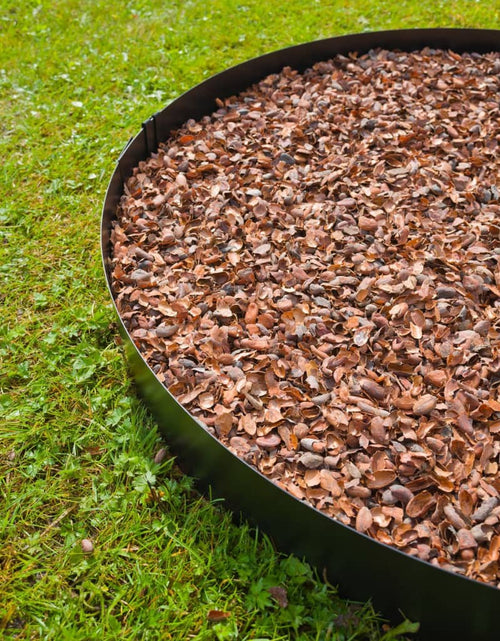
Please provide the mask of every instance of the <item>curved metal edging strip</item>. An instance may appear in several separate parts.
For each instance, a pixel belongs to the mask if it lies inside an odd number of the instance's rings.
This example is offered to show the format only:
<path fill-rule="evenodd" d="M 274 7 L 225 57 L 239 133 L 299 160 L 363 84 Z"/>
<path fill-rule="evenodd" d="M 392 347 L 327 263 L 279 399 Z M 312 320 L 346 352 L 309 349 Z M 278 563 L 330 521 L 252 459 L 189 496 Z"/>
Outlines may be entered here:
<path fill-rule="evenodd" d="M 288 494 L 238 458 L 205 430 L 164 388 L 138 351 L 120 319 L 120 329 L 129 363 L 138 386 L 184 470 L 196 477 L 203 488 L 211 487 L 214 495 L 225 498 L 229 507 L 244 515 L 272 536 L 281 549 L 303 555 L 319 568 L 326 568 L 331 582 L 340 584 L 341 594 L 357 600 L 372 599 L 376 607 L 389 617 L 398 617 L 398 608 L 410 618 L 421 622 L 420 639 L 492 641 L 498 638 L 496 615 L 500 610 L 500 590 L 438 568 L 376 541 L 343 525 Z M 184 94 L 144 123 L 142 131 L 130 141 L 120 158 L 109 184 L 102 213 L 101 240 L 103 262 L 111 295 L 110 260 L 110 231 L 125 180 L 135 166 L 169 136 L 170 132 L 188 119 L 210 114 L 215 108 L 215 98 L 236 94 L 269 74 L 279 72 L 286 64 L 302 70 L 317 61 L 352 51 L 364 52 L 377 47 L 411 50 L 426 47 L 483 52 L 500 51 L 500 31 L 465 29 L 415 29 L 355 34 L 311 42 L 276 51 L 235 66 L 208 79 Z"/>

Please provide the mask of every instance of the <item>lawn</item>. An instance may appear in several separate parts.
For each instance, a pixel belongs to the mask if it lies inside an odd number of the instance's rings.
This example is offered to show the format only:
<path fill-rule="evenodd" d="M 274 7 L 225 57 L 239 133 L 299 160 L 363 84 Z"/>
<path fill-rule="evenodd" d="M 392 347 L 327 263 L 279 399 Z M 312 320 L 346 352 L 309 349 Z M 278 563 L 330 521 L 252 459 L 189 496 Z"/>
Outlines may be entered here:
<path fill-rule="evenodd" d="M 335 587 L 325 584 L 309 566 L 293 556 L 280 556 L 267 538 L 244 525 L 235 526 L 221 504 L 201 497 L 167 451 L 128 376 L 100 263 L 99 220 L 107 182 L 120 151 L 146 118 L 202 79 L 233 64 L 283 46 L 343 33 L 390 28 L 443 26 L 500 28 L 499 0 L 419 0 L 348 0 L 324 1 L 232 0 L 148 2 L 0 0 L 0 312 L 0 487 L 0 636 L 5 639 L 104 640 L 131 639 L 261 640 L 402 640 L 414 628 L 402 618 L 392 629 L 367 605 L 341 601 Z"/>

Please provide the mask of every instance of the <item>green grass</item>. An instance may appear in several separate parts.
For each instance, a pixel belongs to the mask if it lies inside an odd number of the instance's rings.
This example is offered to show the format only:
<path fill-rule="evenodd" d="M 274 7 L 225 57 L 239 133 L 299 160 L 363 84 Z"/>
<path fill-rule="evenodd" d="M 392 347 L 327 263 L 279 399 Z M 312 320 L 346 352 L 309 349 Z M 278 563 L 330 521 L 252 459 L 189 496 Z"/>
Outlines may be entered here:
<path fill-rule="evenodd" d="M 123 361 L 99 259 L 99 216 L 107 181 L 121 149 L 149 115 L 208 75 L 256 55 L 291 44 L 347 32 L 419 26 L 500 27 L 499 1 L 381 0 L 311 2 L 273 0 L 149 1 L 119 2 L 83 0 L 0 0 L 0 478 L 2 502 L 0 512 L 0 637 L 8 639 L 192 639 L 201 640 L 259 639 L 378 640 L 401 639 L 411 626 L 389 630 L 368 605 L 347 604 L 304 563 L 293 557 L 279 556 L 267 539 L 244 526 L 236 527 L 220 505 L 200 497 L 168 456 L 159 464 L 153 458 L 162 445 L 153 422 L 137 398 Z M 267 588 L 281 585 L 288 591 L 289 607 L 279 607 Z M 209 610 L 227 611 L 231 616 L 220 622 L 208 621 Z M 84 537 L 93 540 L 94 552 L 85 556 L 79 544 Z"/>

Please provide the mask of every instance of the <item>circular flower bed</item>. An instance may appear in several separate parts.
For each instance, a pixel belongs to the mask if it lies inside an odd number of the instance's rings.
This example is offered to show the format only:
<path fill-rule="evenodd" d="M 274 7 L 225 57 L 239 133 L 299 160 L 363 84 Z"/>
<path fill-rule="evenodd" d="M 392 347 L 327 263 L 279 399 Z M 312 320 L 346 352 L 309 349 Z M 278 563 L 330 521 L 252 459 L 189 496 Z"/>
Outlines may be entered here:
<path fill-rule="evenodd" d="M 220 102 L 218 110 L 209 117 L 187 123 L 135 170 L 125 187 L 113 231 L 113 283 L 117 305 L 128 331 L 160 380 L 190 412 L 234 452 L 287 491 L 343 523 L 421 559 L 495 586 L 499 583 L 500 507 L 498 464 L 500 448 L 499 233 L 500 54 L 464 54 L 426 49 L 411 53 L 377 50 L 364 55 L 337 56 L 302 73 L 286 68 L 235 97 Z"/>

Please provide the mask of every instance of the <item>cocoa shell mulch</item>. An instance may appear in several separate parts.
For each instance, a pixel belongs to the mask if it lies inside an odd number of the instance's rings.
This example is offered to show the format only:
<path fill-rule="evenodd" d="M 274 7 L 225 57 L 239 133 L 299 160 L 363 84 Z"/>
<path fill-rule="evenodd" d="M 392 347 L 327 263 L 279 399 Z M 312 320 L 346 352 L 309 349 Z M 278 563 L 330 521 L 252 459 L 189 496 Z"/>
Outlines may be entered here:
<path fill-rule="evenodd" d="M 291 68 L 270 76 L 237 97 L 225 99 L 213 115 L 187 123 L 135 170 L 126 184 L 113 231 L 113 284 L 118 309 L 133 339 L 159 379 L 191 413 L 235 453 L 294 496 L 367 535 L 448 570 L 497 586 L 500 580 L 500 479 L 498 475 L 500 445 L 499 234 L 500 54 L 464 54 L 426 49 L 411 53 L 377 50 L 364 55 L 337 56 L 301 74 Z"/>

